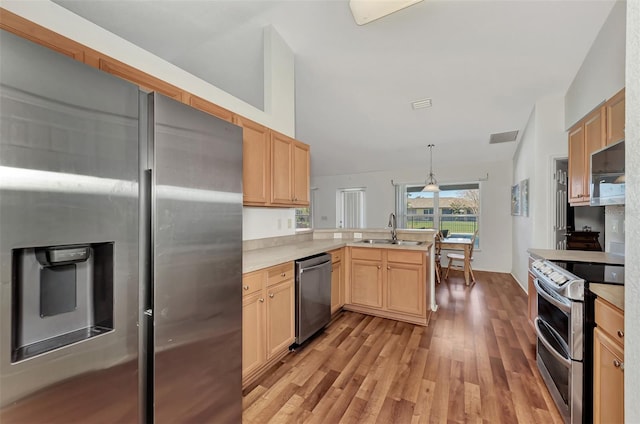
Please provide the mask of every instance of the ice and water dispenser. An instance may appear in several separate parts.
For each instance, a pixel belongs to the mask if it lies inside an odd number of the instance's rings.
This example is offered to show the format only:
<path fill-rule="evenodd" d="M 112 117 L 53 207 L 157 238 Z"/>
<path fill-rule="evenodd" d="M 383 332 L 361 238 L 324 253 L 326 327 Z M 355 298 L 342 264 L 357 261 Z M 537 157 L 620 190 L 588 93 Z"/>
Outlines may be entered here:
<path fill-rule="evenodd" d="M 13 272 L 12 363 L 102 334 L 113 329 L 113 260 L 114 246 L 112 242 L 74 245 L 20 248 L 12 250 Z"/>

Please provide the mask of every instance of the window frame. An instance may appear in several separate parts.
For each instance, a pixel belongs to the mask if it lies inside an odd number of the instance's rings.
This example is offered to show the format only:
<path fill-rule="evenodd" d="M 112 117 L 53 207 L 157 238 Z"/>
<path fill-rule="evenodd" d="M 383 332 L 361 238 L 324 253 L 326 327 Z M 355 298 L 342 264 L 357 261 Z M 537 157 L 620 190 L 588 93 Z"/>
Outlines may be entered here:
<path fill-rule="evenodd" d="M 354 187 L 352 188 L 341 188 L 336 190 L 336 228 L 352 228 L 356 229 L 361 228 L 366 228 L 366 187 Z M 344 226 L 344 194 L 349 192 L 357 192 L 361 194 L 359 215 L 359 219 L 361 222 L 359 227 L 348 227 Z"/>
<path fill-rule="evenodd" d="M 431 217 L 432 226 L 431 229 L 442 229 L 442 223 L 447 221 L 446 217 L 450 217 L 463 218 L 465 223 L 467 219 L 475 217 L 475 222 L 474 231 L 479 231 L 481 226 L 482 214 L 482 201 L 483 193 L 481 181 L 468 181 L 464 182 L 460 182 L 440 184 L 440 192 L 433 192 L 433 213 L 428 214 L 419 212 L 408 214 L 408 208 L 407 193 L 417 191 L 409 191 L 410 188 L 423 187 L 425 183 L 409 183 L 396 185 L 396 214 L 398 218 L 398 228 L 409 229 L 414 228 L 407 225 L 416 218 L 426 218 L 427 223 Z M 459 186 L 459 191 L 466 190 L 478 190 L 478 209 L 477 214 L 469 213 L 462 214 L 446 213 L 442 213 L 440 206 L 440 197 L 443 191 L 445 192 L 449 190 L 454 191 Z M 476 237 L 476 248 L 479 248 L 479 243 L 480 237 Z M 425 212 L 430 208 L 414 208 Z M 476 186 L 474 187 L 464 188 L 464 186 Z"/>

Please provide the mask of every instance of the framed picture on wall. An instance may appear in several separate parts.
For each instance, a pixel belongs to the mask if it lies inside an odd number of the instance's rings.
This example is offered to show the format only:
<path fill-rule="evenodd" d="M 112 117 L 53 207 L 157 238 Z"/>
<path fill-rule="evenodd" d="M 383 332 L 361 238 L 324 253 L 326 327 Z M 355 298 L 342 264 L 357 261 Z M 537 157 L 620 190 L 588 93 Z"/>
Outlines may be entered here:
<path fill-rule="evenodd" d="M 520 194 L 520 184 L 515 184 L 511 189 L 511 215 L 516 216 L 522 215 L 521 214 L 521 208 L 520 201 L 521 203 Z"/>
<path fill-rule="evenodd" d="M 521 215 L 529 217 L 529 179 L 525 179 L 520 182 L 520 195 L 521 201 L 520 200 Z"/>

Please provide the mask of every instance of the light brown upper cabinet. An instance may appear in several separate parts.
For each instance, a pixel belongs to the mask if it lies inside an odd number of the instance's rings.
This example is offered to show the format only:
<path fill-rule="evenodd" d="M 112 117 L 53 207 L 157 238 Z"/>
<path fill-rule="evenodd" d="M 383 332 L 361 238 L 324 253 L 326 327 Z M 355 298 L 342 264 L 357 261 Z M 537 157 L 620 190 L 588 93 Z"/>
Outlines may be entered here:
<path fill-rule="evenodd" d="M 606 132 L 606 145 L 612 144 L 625 138 L 625 90 L 624 88 L 605 103 L 606 123 L 607 123 Z"/>
<path fill-rule="evenodd" d="M 310 153 L 309 146 L 292 138 L 272 130 L 271 133 L 271 168 L 272 172 L 271 189 L 271 204 L 279 206 L 309 206 L 309 171 Z"/>
<path fill-rule="evenodd" d="M 233 122 L 243 128 L 243 205 L 266 206 L 270 201 L 270 184 L 271 180 L 270 165 L 270 150 L 269 129 L 263 126 L 245 118 L 236 115 Z"/>
<path fill-rule="evenodd" d="M 224 108 L 213 103 L 203 99 L 199 97 L 188 93 L 184 93 L 183 98 L 184 102 L 195 108 L 210 114 L 228 122 L 234 122 L 234 114 L 230 111 Z"/>
<path fill-rule="evenodd" d="M 181 102 L 184 94 L 183 90 L 173 85 L 161 80 L 120 61 L 105 56 L 98 58 L 98 66 L 100 70 L 114 75 L 131 82 L 148 91 L 155 91 Z"/>
<path fill-rule="evenodd" d="M 0 28 L 8 31 L 33 42 L 49 48 L 78 61 L 85 62 L 85 53 L 86 47 L 68 38 L 53 32 L 41 26 L 31 22 L 5 9 L 0 8 Z"/>
<path fill-rule="evenodd" d="M 575 206 L 588 205 L 590 200 L 590 159 L 592 153 L 604 147 L 624 139 L 625 113 L 625 89 L 623 88 L 601 106 L 590 113 L 569 130 L 568 143 L 569 158 L 568 163 L 569 185 L 569 203 Z"/>
<path fill-rule="evenodd" d="M 293 203 L 296 205 L 309 206 L 310 184 L 310 151 L 309 146 L 296 140 L 293 147 Z"/>
<path fill-rule="evenodd" d="M 604 106 L 602 106 L 592 112 L 570 129 L 569 134 L 569 159 L 568 163 L 569 185 L 569 203 L 576 205 L 588 205 L 590 198 L 590 157 L 593 152 L 598 150 L 605 146 L 606 129 L 605 112 Z"/>

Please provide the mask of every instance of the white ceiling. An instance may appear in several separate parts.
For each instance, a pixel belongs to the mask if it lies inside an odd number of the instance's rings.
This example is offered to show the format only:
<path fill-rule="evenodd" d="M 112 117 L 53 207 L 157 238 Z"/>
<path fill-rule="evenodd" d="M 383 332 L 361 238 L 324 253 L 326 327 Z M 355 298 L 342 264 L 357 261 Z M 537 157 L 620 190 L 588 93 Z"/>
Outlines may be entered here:
<path fill-rule="evenodd" d="M 177 1 L 78 1 L 56 0 L 57 3 L 261 109 L 263 104 L 262 29 L 272 24 L 295 53 L 296 137 L 312 146 L 312 175 L 337 175 L 383 170 L 428 168 L 428 143 L 434 143 L 434 168 L 479 161 L 511 160 L 517 143 L 488 145 L 490 133 L 518 130 L 522 132 L 537 98 L 565 93 L 613 5 L 613 1 L 555 1 L 525 0 L 425 1 L 364 26 L 355 25 L 347 0 Z M 433 98 L 433 108 L 412 110 L 410 102 L 424 98 Z"/>

